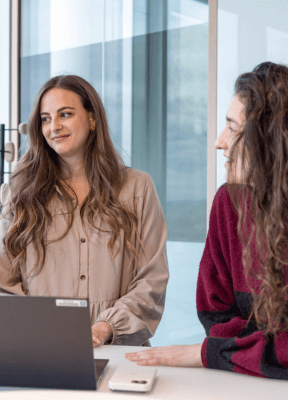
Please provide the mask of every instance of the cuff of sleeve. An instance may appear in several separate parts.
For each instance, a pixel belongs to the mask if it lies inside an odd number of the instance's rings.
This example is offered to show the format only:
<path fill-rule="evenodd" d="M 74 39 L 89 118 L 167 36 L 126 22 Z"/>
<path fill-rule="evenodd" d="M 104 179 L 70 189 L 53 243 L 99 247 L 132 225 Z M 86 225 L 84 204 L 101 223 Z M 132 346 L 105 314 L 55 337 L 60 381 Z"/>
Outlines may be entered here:
<path fill-rule="evenodd" d="M 97 319 L 96 323 L 99 322 L 105 322 L 111 327 L 112 331 L 112 337 L 105 342 L 105 344 L 110 345 L 110 344 L 114 344 L 115 340 L 118 338 L 118 334 L 113 323 L 109 320 L 105 318 L 99 318 L 101 319 Z"/>
<path fill-rule="evenodd" d="M 201 357 L 203 365 L 206 368 L 208 368 L 207 359 L 207 349 L 208 337 L 206 337 L 202 345 L 201 352 Z"/>

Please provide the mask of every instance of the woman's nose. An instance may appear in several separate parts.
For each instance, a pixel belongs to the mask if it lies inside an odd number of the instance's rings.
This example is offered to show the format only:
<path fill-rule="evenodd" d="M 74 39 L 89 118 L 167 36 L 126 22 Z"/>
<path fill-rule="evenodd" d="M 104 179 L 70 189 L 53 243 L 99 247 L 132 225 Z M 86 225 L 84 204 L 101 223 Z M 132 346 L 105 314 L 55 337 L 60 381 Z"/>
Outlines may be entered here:
<path fill-rule="evenodd" d="M 218 149 L 224 149 L 224 150 L 228 148 L 227 139 L 225 129 L 224 129 L 217 138 L 215 144 L 215 148 Z"/>
<path fill-rule="evenodd" d="M 51 123 L 51 131 L 57 132 L 58 131 L 62 128 L 62 124 L 61 126 L 60 122 L 58 118 L 52 118 Z"/>

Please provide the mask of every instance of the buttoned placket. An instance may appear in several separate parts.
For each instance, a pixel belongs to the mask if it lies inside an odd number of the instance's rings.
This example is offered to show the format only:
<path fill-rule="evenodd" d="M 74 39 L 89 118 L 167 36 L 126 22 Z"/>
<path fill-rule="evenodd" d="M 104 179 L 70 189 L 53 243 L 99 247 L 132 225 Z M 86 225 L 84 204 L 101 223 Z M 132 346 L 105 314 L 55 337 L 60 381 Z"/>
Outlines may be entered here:
<path fill-rule="evenodd" d="M 79 238 L 79 281 L 78 298 L 85 298 L 89 297 L 89 260 L 88 253 L 89 249 L 87 236 L 84 231 L 79 208 L 78 206 L 75 210 L 75 222 L 78 230 Z"/>

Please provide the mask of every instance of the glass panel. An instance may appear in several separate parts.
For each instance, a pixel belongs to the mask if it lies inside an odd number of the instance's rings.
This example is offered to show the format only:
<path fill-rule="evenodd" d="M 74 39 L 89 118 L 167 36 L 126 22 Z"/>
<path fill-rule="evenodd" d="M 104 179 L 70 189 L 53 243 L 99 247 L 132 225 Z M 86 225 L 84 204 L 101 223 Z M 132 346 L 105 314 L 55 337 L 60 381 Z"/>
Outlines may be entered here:
<path fill-rule="evenodd" d="M 165 313 L 151 344 L 156 345 L 199 342 L 204 336 L 204 332 L 197 318 L 195 300 L 196 283 L 199 263 L 203 250 L 206 233 L 207 137 L 206 133 L 208 65 L 208 1 L 184 0 L 107 0 L 103 1 L 79 0 L 22 0 L 22 7 L 21 108 L 21 121 L 27 121 L 36 93 L 42 84 L 52 76 L 64 73 L 80 75 L 93 85 L 103 100 L 107 112 L 112 138 L 126 164 L 148 172 L 154 181 L 166 217 L 168 228 L 168 257 L 171 276 L 168 287 Z M 22 139 L 22 152 L 26 142 Z M 41 30 L 41 36 L 36 33 Z"/>
<path fill-rule="evenodd" d="M 226 0 L 218 0 L 218 83 L 217 120 L 218 136 L 224 127 L 226 111 L 233 95 L 235 81 L 240 74 L 251 70 L 257 65 L 265 61 L 271 61 L 277 63 L 288 63 L 288 27 L 287 23 L 288 11 L 288 4 L 286 0 L 276 0 L 272 2 L 269 0 L 264 0 L 260 2 L 257 0 L 242 0 L 241 2 Z M 225 182 L 225 171 L 224 164 L 226 160 L 221 152 L 217 151 L 217 185 L 218 187 Z"/>
<path fill-rule="evenodd" d="M 0 124 L 4 124 L 6 129 L 10 128 L 9 121 L 9 103 L 10 95 L 9 91 L 10 73 L 10 54 L 9 50 L 10 30 L 10 0 L 1 0 L 0 27 L 0 61 L 0 89 L 1 93 L 0 100 Z M 4 160 L 4 182 L 8 184 L 9 178 L 9 164 Z M 8 130 L 6 130 L 4 139 L 6 143 L 10 140 L 10 135 Z M 2 155 L 0 152 L 0 164 L 1 162 Z"/>
<path fill-rule="evenodd" d="M 207 148 L 207 98 L 208 34 L 207 23 L 197 24 L 168 31 L 167 112 L 167 221 L 169 233 L 169 240 L 184 242 L 205 242 L 206 232 Z M 181 15 L 186 24 L 185 14 L 176 13 L 177 16 Z"/>

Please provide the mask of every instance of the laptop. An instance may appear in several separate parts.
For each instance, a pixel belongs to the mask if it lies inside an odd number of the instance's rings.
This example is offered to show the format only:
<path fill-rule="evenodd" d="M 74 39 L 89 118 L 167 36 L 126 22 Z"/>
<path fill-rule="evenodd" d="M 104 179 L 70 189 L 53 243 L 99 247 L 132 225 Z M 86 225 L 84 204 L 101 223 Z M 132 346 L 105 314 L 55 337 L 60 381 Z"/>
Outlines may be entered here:
<path fill-rule="evenodd" d="M 96 390 L 108 360 L 99 359 L 94 360 L 90 316 L 88 299 L 79 299 L 25 296 L 5 296 L 0 296 L 0 386 L 64 389 Z"/>

